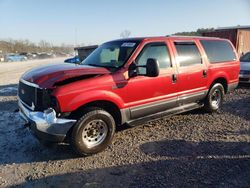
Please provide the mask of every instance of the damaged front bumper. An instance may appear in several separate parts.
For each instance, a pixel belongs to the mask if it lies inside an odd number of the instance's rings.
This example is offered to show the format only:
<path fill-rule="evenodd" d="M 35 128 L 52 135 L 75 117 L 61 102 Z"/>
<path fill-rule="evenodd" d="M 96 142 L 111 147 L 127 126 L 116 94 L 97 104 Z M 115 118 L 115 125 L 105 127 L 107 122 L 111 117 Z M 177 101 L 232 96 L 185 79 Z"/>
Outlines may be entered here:
<path fill-rule="evenodd" d="M 23 102 L 19 99 L 18 102 L 20 116 L 21 116 L 29 126 L 30 129 L 33 134 L 40 140 L 48 141 L 53 142 L 63 142 L 65 139 L 67 134 L 70 129 L 74 124 L 77 120 L 69 119 L 57 118 L 56 115 L 55 111 L 51 108 L 48 109 L 43 112 L 36 111 L 32 111 L 27 108 Z"/>

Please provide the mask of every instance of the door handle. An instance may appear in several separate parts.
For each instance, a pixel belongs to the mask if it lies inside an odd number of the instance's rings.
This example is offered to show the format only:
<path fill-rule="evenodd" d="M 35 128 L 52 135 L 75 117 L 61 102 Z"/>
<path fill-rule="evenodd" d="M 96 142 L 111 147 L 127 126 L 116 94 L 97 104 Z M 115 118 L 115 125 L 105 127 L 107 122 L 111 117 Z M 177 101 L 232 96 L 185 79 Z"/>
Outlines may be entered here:
<path fill-rule="evenodd" d="M 203 70 L 203 78 L 207 77 L 207 70 Z"/>
<path fill-rule="evenodd" d="M 172 77 L 172 82 L 175 83 L 176 83 L 177 79 L 177 75 L 175 74 L 173 74 Z"/>

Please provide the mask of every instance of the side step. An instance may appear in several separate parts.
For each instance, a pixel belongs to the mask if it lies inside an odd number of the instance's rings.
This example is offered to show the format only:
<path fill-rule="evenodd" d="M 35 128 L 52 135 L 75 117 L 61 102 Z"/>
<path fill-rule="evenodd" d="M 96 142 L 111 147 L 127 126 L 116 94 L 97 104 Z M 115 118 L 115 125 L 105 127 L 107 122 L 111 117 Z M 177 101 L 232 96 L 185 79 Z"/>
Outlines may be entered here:
<path fill-rule="evenodd" d="M 189 111 L 199 108 L 203 107 L 205 105 L 203 104 L 194 103 L 191 103 L 187 104 L 170 109 L 169 109 L 165 111 L 159 112 L 155 114 L 151 114 L 147 116 L 136 119 L 131 120 L 127 122 L 128 126 L 135 127 L 133 126 L 139 125 L 145 122 L 145 121 L 149 121 L 157 119 L 164 117 L 172 116 L 173 115 L 178 114 Z"/>

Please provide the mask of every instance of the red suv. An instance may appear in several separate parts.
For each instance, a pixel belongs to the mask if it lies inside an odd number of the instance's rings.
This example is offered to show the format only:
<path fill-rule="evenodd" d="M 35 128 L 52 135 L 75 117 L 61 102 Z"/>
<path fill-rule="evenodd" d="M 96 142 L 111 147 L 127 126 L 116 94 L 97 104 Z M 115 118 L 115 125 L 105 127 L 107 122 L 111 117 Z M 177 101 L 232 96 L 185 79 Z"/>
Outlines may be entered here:
<path fill-rule="evenodd" d="M 101 151 L 109 145 L 114 135 L 116 127 L 124 124 L 135 125 L 145 120 L 149 120 L 167 115 L 175 114 L 199 108 L 203 108 L 210 112 L 217 111 L 221 105 L 225 94 L 237 87 L 240 68 L 240 64 L 233 46 L 228 40 L 216 38 L 186 37 L 170 36 L 172 37 L 159 37 L 122 39 L 104 43 L 79 65 L 65 63 L 40 67 L 26 72 L 21 78 L 19 83 L 18 102 L 21 115 L 31 130 L 40 140 L 54 142 L 62 142 L 69 140 L 75 150 L 82 155 L 90 155 Z"/>

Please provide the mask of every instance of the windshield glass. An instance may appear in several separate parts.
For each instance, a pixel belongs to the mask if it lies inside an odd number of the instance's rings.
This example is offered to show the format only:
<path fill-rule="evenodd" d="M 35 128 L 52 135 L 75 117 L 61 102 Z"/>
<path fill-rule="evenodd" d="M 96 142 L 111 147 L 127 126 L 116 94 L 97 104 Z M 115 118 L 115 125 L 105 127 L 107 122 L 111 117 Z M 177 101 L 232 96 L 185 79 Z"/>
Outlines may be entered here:
<path fill-rule="evenodd" d="M 247 53 L 240 58 L 240 61 L 243 62 L 250 62 L 250 52 Z"/>
<path fill-rule="evenodd" d="M 104 43 L 88 56 L 81 64 L 84 65 L 88 65 L 100 67 L 113 68 L 118 68 L 124 65 L 125 62 L 127 61 L 138 45 L 139 41 L 114 41 L 112 42 Z"/>

